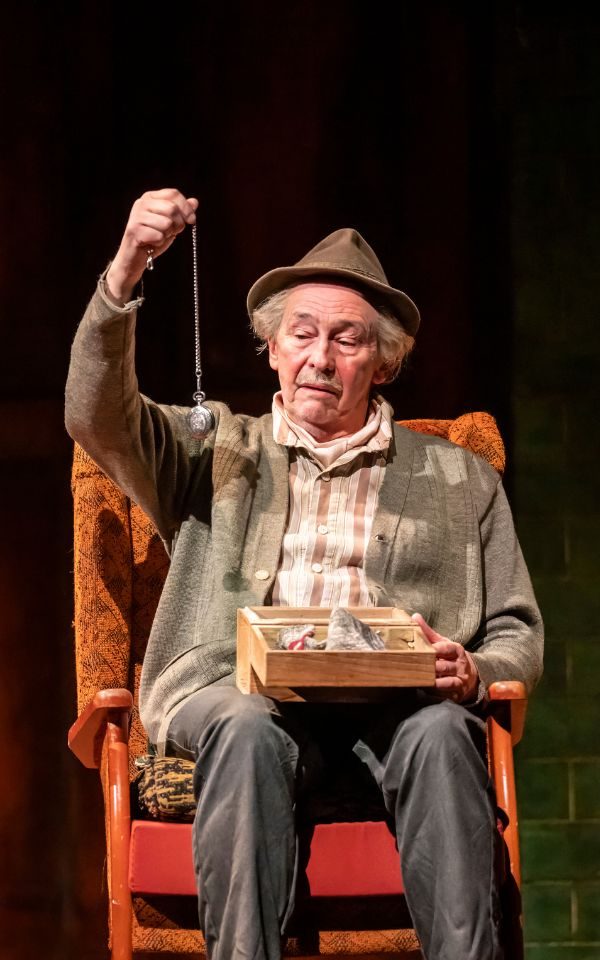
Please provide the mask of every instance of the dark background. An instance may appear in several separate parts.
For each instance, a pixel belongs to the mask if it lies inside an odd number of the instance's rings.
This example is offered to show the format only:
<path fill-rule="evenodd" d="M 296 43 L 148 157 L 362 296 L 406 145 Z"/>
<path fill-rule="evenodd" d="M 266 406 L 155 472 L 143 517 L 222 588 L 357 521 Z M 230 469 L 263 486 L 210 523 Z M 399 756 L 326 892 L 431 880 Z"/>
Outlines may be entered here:
<path fill-rule="evenodd" d="M 1 462 L 0 599 L 2 647 L 0 781 L 0 959 L 93 960 L 106 956 L 100 791 L 94 774 L 81 770 L 65 748 L 67 730 L 75 715 L 72 633 L 70 443 L 62 424 L 63 393 L 72 336 L 97 277 L 116 248 L 133 199 L 148 189 L 172 185 L 199 198 L 200 290 L 205 391 L 242 412 L 265 412 L 276 383 L 264 357 L 256 357 L 245 311 L 246 290 L 263 271 L 295 261 L 327 233 L 341 226 L 355 226 L 377 251 L 391 283 L 407 291 L 421 309 L 422 325 L 414 354 L 399 382 L 385 389 L 398 417 L 450 417 L 481 408 L 497 417 L 511 456 L 506 482 L 517 517 L 522 512 L 540 574 L 549 573 L 540 540 L 557 507 L 527 527 L 546 481 L 527 487 L 527 450 L 544 441 L 548 420 L 536 421 L 520 442 L 515 412 L 533 409 L 527 372 L 547 331 L 569 326 L 569 282 L 580 291 L 583 278 L 575 248 L 586 243 L 587 335 L 596 344 L 598 213 L 598 17 L 574 5 L 500 3 L 379 3 L 258 0 L 247 3 L 148 6 L 136 3 L 12 3 L 4 8 L 0 45 L 0 452 Z M 138 338 L 139 375 L 142 391 L 164 402 L 188 402 L 194 387 L 191 239 L 185 234 L 147 276 Z M 541 295 L 560 270 L 550 251 L 566 247 L 561 231 L 574 204 L 570 184 L 590 232 L 569 225 L 570 265 L 559 265 L 569 280 L 553 296 Z M 555 347 L 541 390 L 563 366 L 564 342 L 552 334 Z M 550 253 L 536 274 L 528 245 Z M 578 394 L 597 402 L 591 373 Z M 569 872 L 552 881 L 573 896 Z M 599 932 L 584 957 L 600 957 Z M 594 895 L 597 868 L 584 879 Z M 569 944 L 577 932 L 565 927 L 561 938 Z M 562 395 L 577 387 L 578 368 Z"/>

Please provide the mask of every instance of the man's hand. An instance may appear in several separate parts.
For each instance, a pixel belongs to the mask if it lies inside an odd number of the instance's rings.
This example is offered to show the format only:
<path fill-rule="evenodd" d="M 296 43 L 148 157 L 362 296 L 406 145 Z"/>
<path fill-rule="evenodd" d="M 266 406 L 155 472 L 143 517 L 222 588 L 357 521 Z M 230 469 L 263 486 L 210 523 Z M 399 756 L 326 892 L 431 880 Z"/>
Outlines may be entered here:
<path fill-rule="evenodd" d="M 431 628 L 420 614 L 413 613 L 411 619 L 418 624 L 427 640 L 434 646 L 436 655 L 436 679 L 435 684 L 436 692 L 440 697 L 460 702 L 473 699 L 476 695 L 479 682 L 479 676 L 474 660 L 461 644 L 451 641 L 439 634 Z"/>
<path fill-rule="evenodd" d="M 144 272 L 149 248 L 152 248 L 152 255 L 155 259 L 171 246 L 175 237 L 185 229 L 186 225 L 195 223 L 198 200 L 194 198 L 185 198 L 177 189 L 168 188 L 144 193 L 133 205 L 119 249 L 106 275 L 106 283 L 109 294 L 116 303 L 121 304 L 130 300 L 136 285 Z"/>

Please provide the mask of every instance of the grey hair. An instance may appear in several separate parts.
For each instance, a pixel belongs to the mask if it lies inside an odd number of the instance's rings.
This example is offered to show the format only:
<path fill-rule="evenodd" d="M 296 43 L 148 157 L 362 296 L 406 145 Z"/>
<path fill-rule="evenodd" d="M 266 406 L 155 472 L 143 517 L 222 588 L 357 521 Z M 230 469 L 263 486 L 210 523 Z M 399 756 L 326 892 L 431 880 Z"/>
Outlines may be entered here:
<path fill-rule="evenodd" d="M 405 331 L 395 314 L 388 307 L 374 306 L 378 316 L 375 322 L 378 352 L 382 361 L 386 383 L 392 382 L 398 374 L 404 361 L 414 347 L 415 339 Z M 259 353 L 266 349 L 268 340 L 275 338 L 282 322 L 286 304 L 292 287 L 288 287 L 271 295 L 262 302 L 253 312 L 251 320 L 251 327 L 255 336 L 260 340 Z"/>

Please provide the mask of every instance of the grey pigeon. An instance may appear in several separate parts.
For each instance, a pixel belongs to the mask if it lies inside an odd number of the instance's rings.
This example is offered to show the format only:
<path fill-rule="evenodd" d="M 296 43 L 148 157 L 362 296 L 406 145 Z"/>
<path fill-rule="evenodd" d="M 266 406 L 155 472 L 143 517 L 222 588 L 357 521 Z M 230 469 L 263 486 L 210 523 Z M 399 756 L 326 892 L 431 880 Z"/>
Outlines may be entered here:
<path fill-rule="evenodd" d="M 285 627 L 279 631 L 278 640 L 278 647 L 282 649 L 291 650 L 300 650 L 309 649 L 316 650 L 325 648 L 325 641 L 318 641 L 315 636 L 315 625 L 311 624 L 299 624 Z"/>
<path fill-rule="evenodd" d="M 340 607 L 332 611 L 330 618 L 326 646 L 326 650 L 381 650 L 386 647 L 380 635 L 364 622 L 357 618 L 346 609 Z"/>

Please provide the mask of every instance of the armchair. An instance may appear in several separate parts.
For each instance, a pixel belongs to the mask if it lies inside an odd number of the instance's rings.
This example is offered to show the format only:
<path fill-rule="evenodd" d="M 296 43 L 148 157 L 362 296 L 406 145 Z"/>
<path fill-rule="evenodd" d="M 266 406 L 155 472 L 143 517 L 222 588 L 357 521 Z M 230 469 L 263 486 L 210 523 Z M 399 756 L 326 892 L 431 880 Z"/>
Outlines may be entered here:
<path fill-rule="evenodd" d="M 131 818 L 130 784 L 137 774 L 136 758 L 148 751 L 137 708 L 138 689 L 145 646 L 169 561 L 150 521 L 100 470 L 79 447 L 75 448 L 73 474 L 75 525 L 75 634 L 79 717 L 69 731 L 68 745 L 86 767 L 99 769 L 105 798 L 111 960 L 129 960 L 150 955 L 199 956 L 205 951 L 195 912 L 196 893 L 191 851 L 191 825 Z M 315 928 L 289 943 L 291 951 L 371 954 L 417 948 L 412 931 L 390 929 L 388 906 L 394 906 L 394 925 L 411 926 L 407 910 L 401 906 L 402 884 L 396 845 L 384 822 L 318 824 L 315 828 L 307 870 L 312 906 L 311 916 L 324 931 L 319 936 Z M 523 684 L 508 681 L 494 684 L 489 692 L 495 708 L 488 724 L 489 764 L 502 817 L 512 886 L 520 884 L 518 826 L 512 752 L 522 733 L 526 703 Z M 445 437 L 485 457 L 501 473 L 504 466 L 503 444 L 492 416 L 476 412 L 451 421 L 401 421 L 408 428 Z M 326 906 L 334 920 L 321 920 Z M 517 908 L 515 944 L 519 941 Z M 518 960 L 518 945 L 511 955 Z"/>

